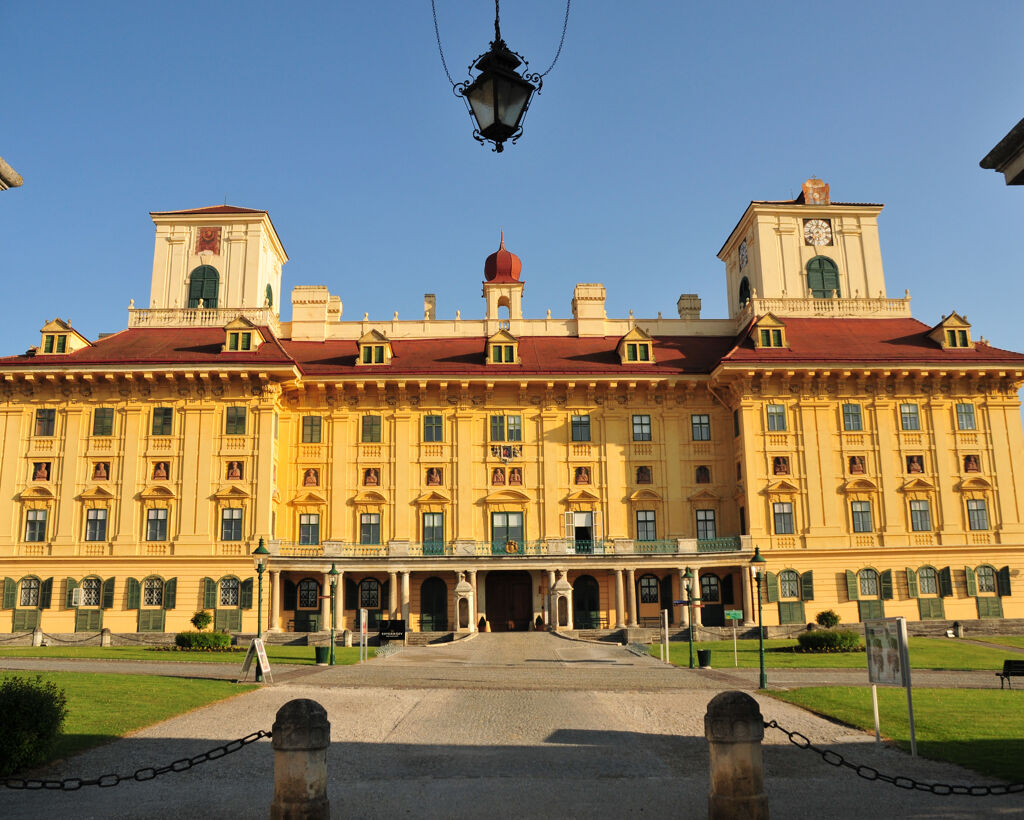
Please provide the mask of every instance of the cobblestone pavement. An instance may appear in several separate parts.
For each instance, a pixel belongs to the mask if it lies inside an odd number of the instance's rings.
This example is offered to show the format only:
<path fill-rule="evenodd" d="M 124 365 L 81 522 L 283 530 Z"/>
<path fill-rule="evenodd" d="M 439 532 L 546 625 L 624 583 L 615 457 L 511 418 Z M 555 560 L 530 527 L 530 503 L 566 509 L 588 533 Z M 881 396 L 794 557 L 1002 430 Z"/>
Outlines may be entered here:
<path fill-rule="evenodd" d="M 260 729 L 270 729 L 276 709 L 292 698 L 311 697 L 326 706 L 332 725 L 329 796 L 335 817 L 499 818 L 540 817 L 705 816 L 708 778 L 702 716 L 715 690 L 754 687 L 748 670 L 679 671 L 612 645 L 573 643 L 541 633 L 481 636 L 455 645 L 412 649 L 359 667 L 295 668 L 296 674 L 253 692 L 165 722 L 52 767 L 44 776 L 91 776 L 168 763 Z M 201 817 L 265 817 L 272 797 L 273 764 L 269 741 L 260 741 L 233 755 L 151 781 L 69 793 L 0 791 L 0 818 L 33 818 L 46 816 L 180 818 Z M 994 798 L 936 797 L 863 780 L 789 744 L 781 733 L 768 729 L 765 740 L 766 788 L 773 816 L 851 818 L 867 816 L 921 818 L 1024 817 L 1021 796 Z M 948 765 L 913 759 L 866 736 L 768 698 L 759 698 L 764 716 L 885 772 L 949 783 L 980 783 L 984 778 Z"/>

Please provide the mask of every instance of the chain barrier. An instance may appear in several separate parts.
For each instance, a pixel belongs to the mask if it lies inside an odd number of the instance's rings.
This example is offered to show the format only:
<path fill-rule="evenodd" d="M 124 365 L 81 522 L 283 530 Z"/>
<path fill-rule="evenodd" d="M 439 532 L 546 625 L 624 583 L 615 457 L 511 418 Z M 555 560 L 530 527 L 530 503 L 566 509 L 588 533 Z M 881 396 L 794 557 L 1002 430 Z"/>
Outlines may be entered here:
<path fill-rule="evenodd" d="M 774 728 L 786 734 L 790 742 L 797 747 L 818 753 L 826 763 L 833 766 L 848 768 L 866 780 L 885 782 L 902 789 L 926 792 L 941 796 L 955 795 L 981 797 L 1024 793 L 1024 783 L 985 785 L 956 785 L 922 782 L 910 777 L 900 775 L 894 776 L 883 773 L 870 766 L 852 763 L 839 753 L 831 749 L 823 749 L 816 746 L 803 734 L 785 729 L 774 720 L 764 722 L 765 728 Z"/>
<path fill-rule="evenodd" d="M 90 779 L 75 778 L 55 779 L 25 779 L 11 778 L 0 780 L 0 787 L 19 790 L 51 790 L 74 791 L 86 786 L 111 787 L 127 781 L 145 782 L 164 774 L 183 772 L 199 764 L 218 759 L 238 751 L 247 745 L 265 737 L 272 737 L 272 732 L 261 730 L 189 758 L 181 758 L 167 765 L 159 767 L 141 767 L 131 774 L 121 775 L 113 773 Z"/>

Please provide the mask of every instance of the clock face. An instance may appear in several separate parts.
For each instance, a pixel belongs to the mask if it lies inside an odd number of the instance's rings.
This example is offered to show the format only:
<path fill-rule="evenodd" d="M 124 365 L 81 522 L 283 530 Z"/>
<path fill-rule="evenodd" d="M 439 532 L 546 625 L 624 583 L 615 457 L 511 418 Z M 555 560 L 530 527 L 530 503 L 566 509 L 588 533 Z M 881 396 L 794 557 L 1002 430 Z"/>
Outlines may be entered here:
<path fill-rule="evenodd" d="M 804 220 L 804 234 L 805 244 L 815 246 L 823 246 L 832 244 L 832 230 L 830 220 L 825 219 L 816 218 Z"/>
<path fill-rule="evenodd" d="M 743 240 L 739 245 L 738 254 L 740 271 L 748 264 L 748 249 L 746 240 Z"/>

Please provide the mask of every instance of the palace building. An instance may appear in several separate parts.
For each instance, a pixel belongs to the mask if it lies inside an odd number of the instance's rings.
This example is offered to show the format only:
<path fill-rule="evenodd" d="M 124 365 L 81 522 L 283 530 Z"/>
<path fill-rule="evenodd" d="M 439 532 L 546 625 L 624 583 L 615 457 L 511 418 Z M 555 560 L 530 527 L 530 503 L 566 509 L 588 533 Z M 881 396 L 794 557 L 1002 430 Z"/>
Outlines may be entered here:
<path fill-rule="evenodd" d="M 2 631 L 166 633 L 187 629 L 194 611 L 209 609 L 219 630 L 254 633 L 259 625 L 280 632 L 316 632 L 330 625 L 330 582 L 336 579 L 338 628 L 354 629 L 357 609 L 368 609 L 372 621 L 404 617 L 413 631 L 618 629 L 656 624 L 666 606 L 675 626 L 686 624 L 686 585 L 692 577 L 702 626 L 722 626 L 730 609 L 752 626 L 758 609 L 749 567 L 756 546 L 767 561 L 762 595 L 764 623 L 794 630 L 831 608 L 847 623 L 896 614 L 914 621 L 1024 618 L 1024 447 L 1018 390 L 1024 382 L 1024 355 L 991 347 L 955 310 L 928 324 L 911 317 L 909 296 L 887 296 L 877 224 L 882 205 L 831 201 L 827 184 L 811 179 L 793 201 L 751 201 L 719 252 L 729 297 L 727 318 L 702 318 L 698 295 L 682 294 L 674 318 L 607 317 L 602 284 L 575 284 L 569 318 L 526 318 L 522 262 L 502 243 L 484 262 L 484 318 L 440 317 L 431 293 L 416 319 L 342 319 L 342 300 L 322 285 L 293 287 L 290 322 L 280 318 L 286 252 L 266 211 L 224 206 L 151 214 L 156 230 L 150 303 L 129 308 L 128 329 L 90 341 L 64 319 L 47 320 L 29 352 L 0 359 L 0 496 Z M 252 554 L 262 539 L 269 551 L 265 572 L 257 577 Z"/>

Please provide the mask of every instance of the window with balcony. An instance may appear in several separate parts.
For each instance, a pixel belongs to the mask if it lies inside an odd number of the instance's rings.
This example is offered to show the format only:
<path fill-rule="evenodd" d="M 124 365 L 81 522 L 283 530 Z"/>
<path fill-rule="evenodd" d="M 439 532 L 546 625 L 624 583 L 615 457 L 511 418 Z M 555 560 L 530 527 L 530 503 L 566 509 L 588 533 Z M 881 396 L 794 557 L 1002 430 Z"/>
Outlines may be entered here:
<path fill-rule="evenodd" d="M 382 439 L 382 418 L 378 415 L 364 415 L 361 419 L 361 437 L 360 439 L 362 443 L 379 443 Z"/>
<path fill-rule="evenodd" d="M 651 417 L 648 415 L 632 415 L 632 437 L 633 441 L 652 441 L 651 426 Z"/>
<path fill-rule="evenodd" d="M 173 429 L 173 408 L 167 407 L 155 407 L 152 412 L 151 436 L 168 436 L 172 435 Z"/>
<path fill-rule="evenodd" d="M 591 424 L 589 415 L 571 415 L 571 434 L 573 442 L 587 442 L 591 441 Z"/>
<path fill-rule="evenodd" d="M 302 443 L 321 443 L 322 439 L 322 417 L 318 415 L 308 415 L 302 417 Z"/>
<path fill-rule="evenodd" d="M 245 435 L 246 431 L 246 407 L 231 406 L 226 408 L 225 415 L 225 435 Z"/>
<path fill-rule="evenodd" d="M 842 405 L 843 421 L 843 430 L 850 432 L 858 432 L 863 430 L 862 413 L 862 409 L 860 404 L 852 403 L 847 403 Z"/>
<path fill-rule="evenodd" d="M 786 409 L 784 405 L 776 404 L 770 404 L 766 406 L 767 426 L 768 431 L 773 432 L 783 432 L 787 430 L 786 415 Z"/>
<path fill-rule="evenodd" d="M 443 430 L 443 420 L 441 415 L 427 415 L 423 417 L 423 441 L 429 443 L 444 441 Z"/>
<path fill-rule="evenodd" d="M 691 419 L 692 441 L 711 441 L 710 421 L 710 417 L 706 414 L 692 414 Z"/>

